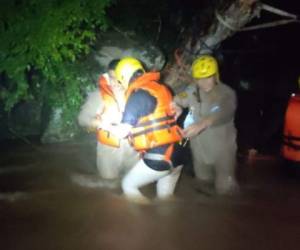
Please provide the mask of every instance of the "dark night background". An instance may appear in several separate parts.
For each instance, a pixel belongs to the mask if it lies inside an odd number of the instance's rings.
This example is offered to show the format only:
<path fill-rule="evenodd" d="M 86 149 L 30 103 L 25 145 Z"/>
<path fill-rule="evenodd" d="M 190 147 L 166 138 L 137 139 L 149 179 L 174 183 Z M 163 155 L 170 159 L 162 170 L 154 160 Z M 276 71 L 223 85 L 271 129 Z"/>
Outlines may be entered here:
<path fill-rule="evenodd" d="M 284 114 L 288 99 L 291 93 L 298 91 L 298 78 L 300 74 L 300 66 L 299 62 L 300 50 L 300 27 L 299 23 L 292 23 L 292 24 L 251 31 L 240 32 L 223 42 L 220 49 L 223 53 L 224 57 L 224 62 L 222 70 L 223 79 L 237 91 L 239 103 L 236 119 L 239 132 L 240 146 L 248 148 L 251 147 L 257 148 L 259 152 L 266 153 L 278 153 L 282 137 L 282 130 Z M 300 10 L 300 6 L 298 2 L 294 1 L 263 1 L 265 3 L 299 16 Z M 276 15 L 262 11 L 260 18 L 252 21 L 248 26 L 278 20 L 282 18 Z M 249 83 L 247 92 L 239 84 L 240 79 Z"/>
<path fill-rule="evenodd" d="M 287 166 L 280 155 L 283 121 L 287 103 L 291 93 L 298 91 L 297 80 L 300 75 L 300 23 L 292 23 L 287 25 L 252 31 L 238 32 L 223 42 L 214 52 L 220 63 L 221 80 L 235 89 L 238 97 L 238 108 L 236 115 L 239 148 L 236 175 L 241 188 L 233 195 L 217 195 L 198 186 L 192 173 L 191 158 L 186 147 L 186 164 L 175 191 L 176 197 L 166 201 L 156 200 L 155 186 L 149 185 L 141 190 L 154 202 L 148 205 L 134 204 L 124 198 L 120 187 L 105 188 L 96 168 L 96 139 L 94 133 L 81 132 L 87 135 L 84 139 L 41 144 L 40 138 L 50 110 L 47 98 L 54 93 L 54 102 L 72 104 L 75 111 L 69 118 L 74 122 L 82 101 L 82 83 L 70 81 L 74 68 L 63 67 L 64 63 L 49 56 L 49 60 L 55 65 L 49 75 L 40 73 L 44 67 L 29 68 L 24 63 L 28 79 L 22 90 L 28 86 L 34 90 L 30 94 L 37 94 L 30 107 L 23 99 L 7 114 L 4 110 L 4 101 L 0 101 L 0 249 L 9 250 L 184 250 L 298 250 L 300 243 L 300 212 L 299 172 L 288 172 Z M 129 27 L 163 50 L 167 59 L 171 61 L 174 51 L 185 37 L 179 36 L 182 26 L 191 27 L 196 19 L 200 21 L 196 30 L 206 30 L 212 19 L 214 6 L 220 0 L 166 0 L 121 0 L 113 2 L 107 11 L 111 28 L 118 28 L 118 32 Z M 300 18 L 300 3 L 296 0 L 264 0 L 263 2 L 296 15 Z M 18 133 L 16 125 L 20 125 L 22 132 L 32 125 L 33 114 L 27 110 L 36 110 L 47 118 L 37 118 L 34 136 Z M 18 85 L 10 82 L 2 71 L 0 77 L 0 90 L 10 88 L 14 90 L 5 97 L 13 97 Z M 253 20 L 248 26 L 281 19 L 282 17 L 262 11 L 260 18 Z M 25 10 L 29 0 L 0 0 L 1 5 L 26 3 Z M 34 14 L 40 17 L 39 21 L 46 19 L 38 13 L 30 14 L 32 26 L 38 27 Z M 258 156 L 251 160 L 247 154 L 252 147 L 258 150 Z M 54 3 L 65 7 L 64 3 L 81 5 L 79 0 L 61 1 Z M 75 71 L 81 73 L 87 69 L 83 59 Z M 44 6 L 52 1 L 30 0 L 33 5 L 37 3 Z M 53 22 L 44 27 L 47 32 L 46 37 L 51 40 L 53 30 L 47 30 Z M 15 46 L 18 36 L 23 30 L 18 30 L 12 40 Z M 46 44 L 46 51 L 53 45 L 42 39 L 36 39 Z M 81 22 L 71 27 L 81 32 Z M 48 55 L 41 44 L 39 52 Z M 161 17 L 162 31 L 157 33 Z M 100 41 L 105 30 L 99 29 Z M 21 50 L 20 58 L 29 51 Z M 0 15 L 0 30 L 4 27 Z M 70 92 L 67 100 L 64 90 Z M 194 17 L 200 9 L 202 15 Z M 64 48 L 74 48 L 69 43 Z M 0 50 L 0 60 L 5 53 Z M 89 80 L 92 87 L 96 87 L 95 83 Z M 95 17 L 101 16 L 101 8 Z M 13 59 L 20 51 L 14 51 Z M 12 22 L 19 19 L 13 15 Z M 74 57 L 73 50 L 67 52 Z M 1 41 L 5 41 L 6 37 L 1 36 Z M 70 77 L 65 83 L 64 76 Z M 17 112 L 20 120 L 14 117 Z M 56 80 L 50 85 L 52 77 Z M 99 75 L 98 65 L 95 71 Z M 78 45 L 83 45 L 75 39 Z"/>
<path fill-rule="evenodd" d="M 300 23 L 295 23 L 250 31 L 238 32 L 231 37 L 222 42 L 214 52 L 220 63 L 221 73 L 222 80 L 236 90 L 238 97 L 238 108 L 236 116 L 236 123 L 239 133 L 239 142 L 240 150 L 243 151 L 253 147 L 262 153 L 273 153 L 278 154 L 282 137 L 282 133 L 283 119 L 288 99 L 291 93 L 297 91 L 298 87 L 297 83 L 300 72 L 299 60 L 300 56 Z M 171 17 L 176 14 L 181 16 L 181 23 L 183 23 L 188 27 L 194 27 L 194 30 L 205 30 L 209 25 L 209 20 L 212 20 L 213 14 L 213 10 L 207 6 L 214 5 L 217 1 L 185 1 L 177 0 L 172 2 L 169 13 L 165 16 Z M 262 2 L 270 5 L 298 16 L 300 15 L 300 2 L 289 0 L 290 1 L 270 0 Z M 256 18 L 246 26 L 256 25 L 287 18 L 262 10 L 259 18 Z M 164 48 L 168 52 L 176 48 L 176 44 L 170 47 L 165 37 L 169 37 L 177 33 L 168 34 L 175 27 L 171 26 L 163 29 L 159 43 L 160 47 Z M 247 82 L 247 89 L 241 85 L 240 81 Z M 201 15 L 197 15 L 197 10 L 202 10 Z"/>

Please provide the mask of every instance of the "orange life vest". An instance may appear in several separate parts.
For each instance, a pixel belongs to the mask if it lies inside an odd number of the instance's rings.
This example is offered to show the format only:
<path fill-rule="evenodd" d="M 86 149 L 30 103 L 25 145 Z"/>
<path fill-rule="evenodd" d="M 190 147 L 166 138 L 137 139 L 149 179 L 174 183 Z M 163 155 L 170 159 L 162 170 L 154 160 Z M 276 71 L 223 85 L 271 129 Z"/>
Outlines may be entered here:
<path fill-rule="evenodd" d="M 175 113 L 171 108 L 172 96 L 171 92 L 164 86 L 156 82 L 160 77 L 160 73 L 146 73 L 140 77 L 130 85 L 128 89 L 126 95 L 127 100 L 133 92 L 142 89 L 150 93 L 154 97 L 156 98 L 157 103 L 154 112 L 150 114 L 139 119 L 137 125 L 132 128 L 129 138 L 130 142 L 136 150 L 140 151 L 149 149 L 163 145 L 180 141 L 182 139 L 179 126 L 176 125 L 176 121 L 174 117 Z"/>
<path fill-rule="evenodd" d="M 287 110 L 285 115 L 284 134 L 282 151 L 283 157 L 289 160 L 294 161 L 300 162 L 300 94 L 299 94 L 291 96 L 291 97 L 288 104 Z"/>
<path fill-rule="evenodd" d="M 102 99 L 104 106 L 102 113 L 98 115 L 101 120 L 109 119 L 113 118 L 110 116 L 116 116 L 121 113 L 121 110 L 117 101 L 109 84 L 108 83 L 108 79 L 104 76 L 106 75 L 101 75 L 99 79 L 98 83 L 100 94 L 102 97 Z M 108 145 L 114 147 L 119 147 L 120 145 L 120 139 L 112 134 L 108 131 L 103 129 L 98 129 L 97 132 L 97 140 L 103 144 Z"/>

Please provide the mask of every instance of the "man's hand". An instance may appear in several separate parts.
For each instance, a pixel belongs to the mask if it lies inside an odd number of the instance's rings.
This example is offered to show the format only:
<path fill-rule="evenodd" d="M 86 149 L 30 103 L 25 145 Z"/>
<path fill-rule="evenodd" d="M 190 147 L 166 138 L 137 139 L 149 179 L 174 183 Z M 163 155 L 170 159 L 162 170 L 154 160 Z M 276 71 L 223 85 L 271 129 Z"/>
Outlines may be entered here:
<path fill-rule="evenodd" d="M 197 123 L 195 123 L 189 126 L 185 129 L 183 131 L 183 135 L 186 139 L 187 138 L 193 137 L 197 135 L 210 126 L 211 126 L 212 122 L 212 119 L 208 118 L 206 118 Z"/>
<path fill-rule="evenodd" d="M 96 128 L 101 129 L 107 130 L 109 131 L 112 125 L 110 121 L 104 120 L 100 120 L 99 118 L 98 123 L 98 127 Z"/>
<path fill-rule="evenodd" d="M 175 113 L 175 118 L 177 121 L 177 119 L 182 113 L 182 108 L 177 104 L 173 101 L 171 104 L 171 108 Z"/>
<path fill-rule="evenodd" d="M 122 124 L 112 125 L 107 129 L 110 131 L 110 132 L 119 138 L 124 138 L 128 136 L 130 131 L 132 127 L 132 126 L 128 124 L 124 124 L 120 123 Z"/>
<path fill-rule="evenodd" d="M 92 118 L 90 121 L 88 128 L 89 131 L 95 131 L 100 128 L 101 128 L 101 120 L 98 118 Z"/>

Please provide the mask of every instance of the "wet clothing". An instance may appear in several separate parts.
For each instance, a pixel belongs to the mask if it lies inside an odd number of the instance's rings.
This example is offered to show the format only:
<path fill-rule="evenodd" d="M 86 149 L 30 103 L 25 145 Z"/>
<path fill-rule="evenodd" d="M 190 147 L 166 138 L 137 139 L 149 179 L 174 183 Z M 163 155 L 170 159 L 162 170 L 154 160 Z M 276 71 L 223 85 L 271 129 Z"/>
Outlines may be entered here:
<path fill-rule="evenodd" d="M 170 147 L 174 148 L 173 143 L 180 140 L 179 133 L 174 129 L 180 129 L 177 126 L 173 116 L 170 104 L 172 100 L 171 94 L 167 88 L 155 82 L 159 79 L 159 74 L 155 73 L 147 73 L 140 77 L 129 87 L 127 95 L 129 96 L 125 108 L 122 123 L 126 123 L 132 125 L 133 127 L 129 140 L 137 150 L 143 151 L 144 155 L 153 154 L 165 155 Z M 149 166 L 157 170 L 165 170 L 170 168 L 170 162 L 168 163 L 173 157 L 171 152 L 170 158 L 162 161 L 158 160 L 153 160 L 145 158 L 145 160 Z M 144 147 L 140 147 L 138 140 L 136 143 L 135 133 L 144 137 L 140 139 L 147 141 L 142 143 Z M 176 145 L 175 149 L 177 153 L 179 149 Z M 158 137 L 155 135 L 159 132 Z M 167 128 L 163 127 L 167 124 Z M 158 122 L 155 120 L 161 120 Z M 161 143 L 160 140 L 164 140 Z M 151 126 L 149 130 L 149 125 Z"/>
<path fill-rule="evenodd" d="M 282 154 L 284 158 L 290 161 L 296 162 L 300 162 L 300 94 L 291 95 L 288 105 L 285 116 L 283 139 Z"/>
<path fill-rule="evenodd" d="M 102 178 L 109 179 L 117 179 L 124 175 L 139 159 L 139 155 L 129 144 L 128 139 L 122 139 L 119 141 L 120 145 L 119 147 L 113 147 L 105 144 L 98 140 L 97 145 L 96 159 L 97 167 L 99 174 Z M 118 123 L 121 121 L 122 115 L 118 110 L 119 109 L 112 110 L 108 113 L 103 112 L 105 106 L 102 94 L 99 94 L 99 90 L 95 90 L 89 94 L 85 102 L 82 106 L 80 112 L 78 116 L 78 121 L 79 125 L 88 129 L 90 128 L 92 122 L 96 117 L 100 118 L 102 113 L 104 119 L 108 122 Z M 125 96 L 123 102 L 119 96 L 118 101 L 119 105 L 123 105 L 124 109 Z"/>
<path fill-rule="evenodd" d="M 147 116 L 153 112 L 156 106 L 156 98 L 150 95 L 147 91 L 143 90 L 138 90 L 132 94 L 130 98 L 127 102 L 126 105 L 126 109 L 123 115 L 122 122 L 122 123 L 126 123 L 131 125 L 134 126 L 138 123 L 138 119 L 141 117 Z"/>
<path fill-rule="evenodd" d="M 196 177 L 201 180 L 214 182 L 217 192 L 224 193 L 230 190 L 235 184 L 235 178 L 236 154 L 237 147 L 236 142 L 236 129 L 234 125 L 234 116 L 236 108 L 236 96 L 233 90 L 228 86 L 222 83 L 219 83 L 209 92 L 200 91 L 196 85 L 189 86 L 187 90 L 177 95 L 174 101 L 181 106 L 189 108 L 190 116 L 187 126 L 195 122 L 199 122 L 203 119 L 210 117 L 213 121 L 212 125 L 192 138 L 190 138 L 190 145 L 192 153 L 194 170 Z"/>
<path fill-rule="evenodd" d="M 178 156 L 180 149 L 176 144 L 178 136 L 175 132 L 176 124 L 174 118 L 175 113 L 172 113 L 171 107 L 172 95 L 166 87 L 157 82 L 160 76 L 159 73 L 145 73 L 130 85 L 127 93 L 128 97 L 123 116 L 122 123 L 126 123 L 133 126 L 132 133 L 129 138 L 134 147 L 141 150 L 142 154 L 142 158 L 128 173 L 122 181 L 122 188 L 124 193 L 128 198 L 141 199 L 146 199 L 138 188 L 157 181 L 156 188 L 158 198 L 167 198 L 173 194 L 182 169 Z M 137 140 L 133 141 L 140 136 L 135 137 L 131 135 L 135 133 L 137 129 L 140 129 L 140 135 L 144 136 L 145 142 Z M 168 129 L 163 128 L 168 124 Z"/>
<path fill-rule="evenodd" d="M 131 125 L 134 126 L 137 124 L 139 118 L 150 114 L 154 111 L 156 104 L 156 99 L 147 92 L 143 90 L 139 90 L 132 94 L 126 105 L 126 108 L 123 116 L 122 123 L 126 123 Z M 159 162 L 151 160 L 145 160 L 147 165 L 153 169 L 157 170 L 161 169 L 162 170 L 167 170 L 171 167 L 170 166 L 168 162 Z M 153 153 L 157 153 L 162 155 L 164 154 L 166 150 L 168 145 L 162 145 L 164 146 L 157 147 L 149 150 L 149 152 Z"/>
<path fill-rule="evenodd" d="M 182 165 L 177 167 L 171 171 L 167 170 L 161 171 L 157 171 L 147 166 L 142 158 L 129 172 L 122 181 L 122 188 L 126 196 L 130 198 L 135 198 L 144 197 L 140 191 L 139 188 L 148 184 L 152 183 L 156 181 L 156 189 L 157 197 L 161 199 L 167 198 L 173 195 L 177 183 L 183 166 Z"/>
<path fill-rule="evenodd" d="M 141 109 L 137 109 L 136 120 L 132 122 L 133 127 L 132 128 L 129 137 L 131 143 L 136 150 L 141 151 L 176 142 L 180 141 L 181 139 L 180 129 L 176 123 L 175 116 L 175 112 L 171 105 L 173 97 L 170 91 L 164 86 L 154 81 L 159 78 L 159 73 L 148 73 L 140 77 L 129 86 L 126 95 L 129 102 L 133 95 L 136 91 L 143 90 L 149 94 L 142 100 L 146 108 L 152 108 L 151 112 L 145 115 L 141 114 Z M 153 107 L 153 96 L 156 101 L 154 108 Z M 128 113 L 125 108 L 124 116 Z"/>
<path fill-rule="evenodd" d="M 112 147 L 98 142 L 97 145 L 96 159 L 97 167 L 99 173 L 102 178 L 107 179 L 118 179 L 125 175 L 140 158 L 138 153 L 134 150 L 126 139 L 120 139 L 120 147 Z"/>

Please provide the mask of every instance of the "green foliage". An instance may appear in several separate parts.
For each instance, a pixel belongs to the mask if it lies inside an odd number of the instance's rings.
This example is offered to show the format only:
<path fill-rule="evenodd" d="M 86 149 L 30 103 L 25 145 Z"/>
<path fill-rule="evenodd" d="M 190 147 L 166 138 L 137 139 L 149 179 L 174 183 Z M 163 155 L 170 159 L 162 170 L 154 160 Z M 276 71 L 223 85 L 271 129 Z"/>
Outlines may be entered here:
<path fill-rule="evenodd" d="M 96 32 L 100 30 L 106 30 L 108 23 L 105 11 L 112 1 L 110 0 L 0 0 L 1 5 L 0 12 L 0 72 L 6 79 L 5 84 L 0 84 L 0 99 L 4 102 L 7 112 L 17 103 L 22 100 L 35 99 L 43 98 L 47 100 L 50 105 L 64 107 L 64 109 L 70 111 L 66 116 L 72 116 L 71 111 L 76 111 L 81 102 L 81 96 L 80 92 L 82 80 L 76 67 L 76 63 L 80 58 L 88 53 L 92 44 L 96 38 Z"/>

